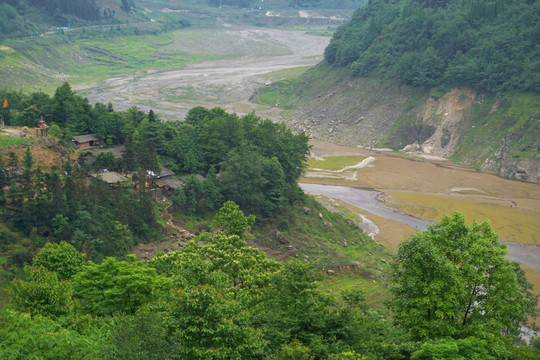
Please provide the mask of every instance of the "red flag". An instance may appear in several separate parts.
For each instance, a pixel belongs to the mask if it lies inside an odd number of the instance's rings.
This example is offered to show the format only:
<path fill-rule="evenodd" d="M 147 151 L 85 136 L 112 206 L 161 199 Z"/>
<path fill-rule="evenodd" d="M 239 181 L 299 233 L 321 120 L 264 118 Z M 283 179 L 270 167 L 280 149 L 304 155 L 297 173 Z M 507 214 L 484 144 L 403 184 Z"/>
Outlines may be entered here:
<path fill-rule="evenodd" d="M 9 105 L 8 104 L 6 97 L 4 100 L 3 107 L 4 108 L 5 108 Z"/>

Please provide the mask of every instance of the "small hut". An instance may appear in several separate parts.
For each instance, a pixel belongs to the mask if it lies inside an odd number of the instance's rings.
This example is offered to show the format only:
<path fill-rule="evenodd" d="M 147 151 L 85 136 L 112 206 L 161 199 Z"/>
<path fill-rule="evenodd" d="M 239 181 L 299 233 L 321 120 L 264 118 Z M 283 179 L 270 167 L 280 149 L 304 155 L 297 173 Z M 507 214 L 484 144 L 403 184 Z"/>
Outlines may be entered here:
<path fill-rule="evenodd" d="M 126 185 L 128 184 L 128 179 L 125 177 L 115 172 L 104 170 L 103 171 L 96 173 L 90 175 L 101 180 L 108 184 L 109 186 L 113 187 L 117 186 Z"/>
<path fill-rule="evenodd" d="M 78 150 L 83 149 L 93 148 L 100 145 L 100 139 L 95 136 L 97 134 L 89 134 L 85 135 L 75 136 L 71 139 L 75 144 Z"/>

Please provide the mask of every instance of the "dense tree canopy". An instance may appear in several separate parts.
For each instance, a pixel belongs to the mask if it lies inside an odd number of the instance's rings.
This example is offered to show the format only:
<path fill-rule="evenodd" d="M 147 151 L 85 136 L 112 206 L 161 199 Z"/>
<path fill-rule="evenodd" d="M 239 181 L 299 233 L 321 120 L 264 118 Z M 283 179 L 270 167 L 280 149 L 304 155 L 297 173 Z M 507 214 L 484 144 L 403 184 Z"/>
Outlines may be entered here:
<path fill-rule="evenodd" d="M 63 241 L 57 244 L 53 243 L 48 243 L 33 257 L 33 266 L 43 266 L 49 270 L 55 272 L 60 280 L 66 280 L 72 278 L 72 276 L 79 272 L 85 264 L 85 255 L 79 252 L 71 245 Z"/>
<path fill-rule="evenodd" d="M 336 66 L 349 66 L 357 75 L 390 78 L 397 78 L 406 84 L 430 88 L 440 86 L 468 86 L 483 92 L 497 92 L 517 89 L 523 91 L 538 91 L 540 87 L 540 61 L 538 55 L 538 43 L 540 16 L 540 5 L 539 1 L 507 0 L 442 1 L 390 0 L 374 0 L 355 12 L 350 22 L 337 30 L 331 42 L 325 51 L 325 61 Z"/>
<path fill-rule="evenodd" d="M 416 234 L 400 245 L 398 257 L 393 269 L 393 278 L 390 290 L 394 296 L 391 305 L 393 319 L 400 325 L 409 330 L 413 337 L 420 340 L 450 337 L 461 338 L 476 336 L 491 341 L 502 335 L 518 335 L 521 324 L 527 320 L 530 299 L 526 295 L 526 290 L 520 283 L 513 265 L 505 259 L 506 251 L 505 245 L 501 244 L 488 223 L 467 225 L 463 216 L 456 212 L 452 217 L 446 216 L 437 224 L 430 227 L 426 231 Z"/>
<path fill-rule="evenodd" d="M 75 274 L 71 279 L 60 281 L 55 273 L 42 266 L 25 268 L 24 278 L 12 282 L 13 298 L 0 313 L 0 355 L 2 359 L 38 358 L 65 359 L 274 359 L 384 360 L 423 359 L 537 359 L 540 354 L 534 347 L 514 346 L 506 337 L 525 316 L 523 289 L 516 277 L 515 268 L 504 260 L 504 250 L 487 224 L 466 225 L 461 214 L 446 218 L 423 233 L 414 236 L 401 246 L 392 281 L 392 315 L 400 327 L 394 327 L 385 312 L 375 311 L 368 306 L 361 291 L 347 290 L 333 296 L 319 290 L 317 281 L 322 277 L 311 264 L 301 261 L 278 262 L 262 252 L 247 245 L 246 240 L 251 221 L 232 203 L 227 203 L 216 222 L 228 233 L 213 233 L 196 236 L 184 247 L 166 254 L 158 254 L 146 264 L 129 255 L 127 262 L 108 257 L 100 264 L 91 263 L 70 268 Z M 61 258 L 80 259 L 67 244 L 46 246 L 33 260 L 52 267 Z"/>

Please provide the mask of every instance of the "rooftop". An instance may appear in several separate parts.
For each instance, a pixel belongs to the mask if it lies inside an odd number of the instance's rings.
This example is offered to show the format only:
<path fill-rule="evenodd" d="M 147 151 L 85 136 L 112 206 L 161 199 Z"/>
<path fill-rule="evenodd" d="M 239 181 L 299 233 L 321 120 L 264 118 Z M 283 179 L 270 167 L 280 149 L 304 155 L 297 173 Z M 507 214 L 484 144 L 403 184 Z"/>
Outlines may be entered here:
<path fill-rule="evenodd" d="M 97 134 L 86 134 L 88 135 L 84 135 L 74 136 L 72 139 L 73 141 L 79 143 L 84 143 L 86 142 L 99 140 L 100 139 L 95 136 Z"/>

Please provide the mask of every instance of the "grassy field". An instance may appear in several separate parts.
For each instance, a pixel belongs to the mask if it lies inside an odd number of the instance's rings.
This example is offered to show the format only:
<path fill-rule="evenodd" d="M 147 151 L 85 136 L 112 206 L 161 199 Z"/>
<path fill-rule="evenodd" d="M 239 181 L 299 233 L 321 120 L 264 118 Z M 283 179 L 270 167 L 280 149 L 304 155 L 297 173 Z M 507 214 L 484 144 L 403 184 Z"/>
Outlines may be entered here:
<path fill-rule="evenodd" d="M 361 273 L 358 273 L 353 270 L 339 272 L 333 275 L 326 275 L 322 282 L 320 284 L 319 289 L 326 293 L 338 295 L 340 291 L 351 290 L 362 290 L 366 298 L 366 303 L 375 309 L 385 309 L 384 302 L 390 299 L 390 293 L 387 291 L 386 284 L 377 279 L 373 279 Z"/>
<path fill-rule="evenodd" d="M 364 156 L 331 156 L 321 159 L 310 159 L 307 163 L 308 169 L 322 169 L 326 170 L 337 171 L 349 166 L 353 166 L 359 163 L 367 157 Z"/>
<path fill-rule="evenodd" d="M 2 136 L 0 136 L 0 148 L 4 148 L 9 147 L 16 145 L 20 145 L 27 144 L 33 141 L 29 138 L 14 137 Z"/>
<path fill-rule="evenodd" d="M 514 202 L 502 199 L 477 196 L 463 196 L 415 193 L 400 191 L 387 191 L 387 204 L 402 211 L 415 216 L 434 221 L 439 221 L 444 214 L 450 214 L 456 211 L 461 212 L 467 220 L 481 222 L 485 220 L 489 221 L 502 240 L 508 240 L 520 243 L 540 245 L 540 225 L 538 209 L 525 209 L 517 208 Z"/>

